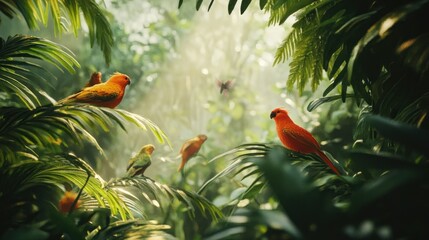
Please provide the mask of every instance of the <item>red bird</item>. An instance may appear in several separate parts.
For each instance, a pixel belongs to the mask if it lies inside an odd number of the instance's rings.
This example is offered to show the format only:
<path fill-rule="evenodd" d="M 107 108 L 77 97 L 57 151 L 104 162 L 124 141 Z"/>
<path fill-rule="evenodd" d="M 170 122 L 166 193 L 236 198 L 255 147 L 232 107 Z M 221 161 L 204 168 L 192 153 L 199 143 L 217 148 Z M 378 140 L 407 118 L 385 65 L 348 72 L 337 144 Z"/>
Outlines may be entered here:
<path fill-rule="evenodd" d="M 282 108 L 276 108 L 270 113 L 270 118 L 274 119 L 278 136 L 285 148 L 297 152 L 305 154 L 315 154 L 321 158 L 338 176 L 340 173 L 330 160 L 322 151 L 319 144 L 312 135 L 312 134 L 303 128 L 295 124 L 289 116 L 287 111 Z"/>

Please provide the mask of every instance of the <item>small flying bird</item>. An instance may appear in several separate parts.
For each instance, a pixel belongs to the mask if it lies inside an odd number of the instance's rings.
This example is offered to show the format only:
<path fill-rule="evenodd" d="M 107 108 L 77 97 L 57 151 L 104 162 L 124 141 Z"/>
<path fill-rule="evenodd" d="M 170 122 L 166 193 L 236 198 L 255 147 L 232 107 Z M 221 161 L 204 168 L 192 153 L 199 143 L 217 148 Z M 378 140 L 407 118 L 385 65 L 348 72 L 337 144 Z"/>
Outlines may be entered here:
<path fill-rule="evenodd" d="M 325 155 L 321 149 L 319 143 L 315 139 L 312 134 L 303 128 L 295 124 L 289 116 L 287 111 L 282 108 L 276 108 L 270 113 L 270 118 L 274 120 L 276 125 L 277 134 L 283 145 L 286 148 L 293 151 L 305 154 L 315 154 L 319 157 L 330 167 L 332 171 L 338 175 L 340 175 L 339 171 L 334 165 L 329 158 Z"/>
<path fill-rule="evenodd" d="M 101 83 L 85 88 L 78 92 L 58 101 L 58 104 L 82 103 L 86 103 L 92 105 L 102 107 L 114 108 L 119 105 L 123 98 L 125 91 L 126 86 L 130 84 L 130 78 L 126 75 L 121 73 L 115 72 L 105 83 Z"/>
<path fill-rule="evenodd" d="M 225 82 L 218 80 L 217 79 L 217 84 L 220 89 L 220 94 L 225 93 L 225 94 L 231 90 L 232 86 L 232 81 L 230 80 L 225 81 Z"/>
<path fill-rule="evenodd" d="M 150 144 L 146 144 L 148 145 L 144 145 L 136 155 L 129 159 L 127 167 L 127 176 L 129 177 L 133 177 L 138 175 L 142 175 L 143 176 L 145 171 L 151 164 L 151 156 L 152 154 L 155 149 L 154 145 Z"/>
<path fill-rule="evenodd" d="M 99 84 L 102 82 L 102 76 L 101 72 L 94 72 L 91 76 L 88 82 L 86 83 L 85 88 L 88 87 L 90 87 L 94 85 Z"/>
<path fill-rule="evenodd" d="M 183 169 L 186 163 L 193 157 L 198 153 L 203 143 L 207 140 L 207 136 L 203 134 L 201 134 L 193 138 L 187 140 L 182 146 L 180 150 L 181 158 L 182 158 L 181 163 L 178 169 L 178 171 L 182 171 L 182 175 L 183 173 Z"/>

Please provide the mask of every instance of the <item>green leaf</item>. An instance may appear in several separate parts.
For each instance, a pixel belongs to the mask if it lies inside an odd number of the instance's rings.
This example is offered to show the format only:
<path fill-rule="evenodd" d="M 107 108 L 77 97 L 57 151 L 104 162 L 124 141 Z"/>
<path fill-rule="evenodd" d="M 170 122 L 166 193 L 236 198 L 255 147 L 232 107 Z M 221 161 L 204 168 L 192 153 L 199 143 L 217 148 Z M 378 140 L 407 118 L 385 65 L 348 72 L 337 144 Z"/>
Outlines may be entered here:
<path fill-rule="evenodd" d="M 196 5 L 196 10 L 198 11 L 200 8 L 203 1 L 204 0 L 197 0 Z"/>
<path fill-rule="evenodd" d="M 327 87 L 323 93 L 323 96 L 325 96 L 331 92 L 334 88 L 338 86 L 338 84 L 342 83 L 342 87 L 341 95 L 347 94 L 347 91 L 348 81 L 346 77 L 347 72 L 346 68 L 343 68 L 339 74 L 335 77 L 331 84 Z M 342 99 L 343 101 L 344 97 L 342 97 Z"/>
<path fill-rule="evenodd" d="M 282 5 L 284 6 L 286 10 L 283 15 L 279 21 L 279 24 L 283 24 L 287 19 L 290 16 L 296 12 L 307 7 L 312 3 L 315 1 L 313 0 L 302 0 L 300 1 L 278 1 L 277 4 L 279 6 L 274 6 L 274 8 L 279 7 Z"/>
<path fill-rule="evenodd" d="M 52 207 L 50 210 L 49 208 L 49 217 L 52 222 L 51 224 L 52 224 L 61 232 L 66 236 L 72 239 L 85 239 L 84 234 L 76 225 L 73 219 L 62 214 Z"/>
<path fill-rule="evenodd" d="M 152 205 L 155 199 L 157 207 L 161 202 L 159 198 L 163 196 L 169 198 L 169 203 L 174 199 L 178 200 L 187 206 L 190 210 L 191 215 L 194 216 L 195 209 L 197 209 L 206 216 L 209 216 L 216 221 L 223 216 L 222 212 L 210 202 L 202 196 L 182 189 L 177 189 L 164 184 L 159 183 L 145 176 L 137 176 L 139 177 L 128 178 L 114 179 L 109 182 L 108 186 L 116 191 L 120 191 L 124 197 L 129 199 L 133 198 L 139 200 L 138 196 L 142 196 L 141 192 L 137 195 L 134 193 L 136 189 L 144 193 L 146 199 Z M 132 202 L 136 201 L 128 201 L 128 203 L 135 204 L 129 207 L 135 209 L 139 212 L 144 212 L 146 207 L 145 205 L 142 207 Z M 134 189 L 134 191 L 126 191 L 126 189 L 130 189 Z M 154 199 L 150 198 L 149 194 L 153 196 Z"/>
<path fill-rule="evenodd" d="M 111 49 L 113 45 L 113 34 L 106 16 L 106 12 L 104 12 L 95 0 L 79 0 L 77 1 L 67 0 L 61 1 L 16 1 L 0 2 L 6 5 L 1 11 L 11 18 L 19 12 L 23 17 L 30 29 L 39 29 L 38 23 L 40 22 L 46 26 L 50 18 L 54 26 L 54 31 L 56 35 L 61 35 L 65 28 L 62 20 L 68 16 L 64 15 L 67 13 L 73 28 L 74 34 L 77 35 L 78 31 L 81 27 L 80 17 L 81 13 L 84 17 L 89 30 L 90 40 L 91 47 L 96 41 L 103 52 L 107 64 L 109 64 L 111 59 Z"/>
<path fill-rule="evenodd" d="M 391 119 L 376 115 L 367 115 L 362 121 L 366 122 L 371 126 L 375 128 L 381 135 L 391 140 L 409 147 L 409 148 L 420 152 L 426 154 L 424 155 L 429 155 L 429 149 L 427 144 L 429 141 L 429 131 L 422 129 L 416 127 L 411 125 L 398 122 Z"/>
<path fill-rule="evenodd" d="M 264 189 L 266 186 L 266 182 L 264 182 L 260 181 L 262 177 L 262 175 L 258 176 L 253 182 L 246 190 L 243 194 L 242 193 L 241 199 L 252 199 L 259 195 L 263 188 Z"/>
<path fill-rule="evenodd" d="M 12 18 L 15 14 L 16 16 L 16 12 L 11 3 L 9 3 L 6 1 L 0 1 L 0 11 L 5 15 L 10 18 Z M 1 24 L 1 20 L 0 18 L 0 22 Z"/>
<path fill-rule="evenodd" d="M 15 239 L 19 240 L 19 239 L 23 240 L 27 239 L 38 240 L 45 240 L 49 238 L 49 233 L 38 228 L 37 228 L 30 226 L 25 226 L 24 224 L 24 226 L 9 230 L 3 234 L 1 239 Z"/>
<path fill-rule="evenodd" d="M 241 14 L 243 14 L 245 12 L 252 0 L 242 0 L 240 10 Z"/>
<path fill-rule="evenodd" d="M 32 109 L 39 103 L 37 91 L 34 89 L 34 85 L 31 80 L 37 80 L 46 81 L 46 76 L 50 77 L 50 73 L 31 61 L 38 60 L 42 60 L 50 63 L 55 66 L 60 70 L 65 69 L 71 73 L 75 73 L 75 68 L 80 67 L 78 62 L 74 58 L 72 52 L 66 48 L 60 45 L 45 39 L 31 36 L 21 35 L 17 35 L 6 38 L 6 40 L 0 38 L 0 89 L 16 94 L 28 108 Z M 42 75 L 33 73 L 35 69 L 42 71 Z"/>
<path fill-rule="evenodd" d="M 291 164 L 291 157 L 287 155 L 282 147 L 280 147 L 271 149 L 264 161 L 255 161 L 255 164 L 259 166 L 265 177 L 271 189 L 279 201 L 287 216 L 289 216 L 292 222 L 301 230 L 305 230 L 312 224 L 322 221 L 328 222 L 327 211 L 332 211 L 333 207 L 330 203 L 326 202 L 320 193 L 311 182 L 309 178 L 305 176 L 303 172 L 299 171 L 296 167 Z"/>
<path fill-rule="evenodd" d="M 281 212 L 277 210 L 244 209 L 238 209 L 234 214 L 229 217 L 226 221 L 216 229 L 211 231 L 208 235 L 204 236 L 204 239 L 210 240 L 233 239 L 266 239 L 266 235 L 262 236 L 262 229 L 267 228 L 276 232 L 284 232 L 284 236 L 287 238 L 298 239 L 302 239 L 302 234 L 291 221 L 288 217 Z"/>
<path fill-rule="evenodd" d="M 89 30 L 90 40 L 91 47 L 96 41 L 104 54 L 106 63 L 109 64 L 111 60 L 111 49 L 114 43 L 113 38 L 113 33 L 108 20 L 106 17 L 106 12 L 101 9 L 98 5 L 95 0 L 80 0 L 79 5 L 81 9 L 87 25 Z"/>
<path fill-rule="evenodd" d="M 350 203 L 350 210 L 352 213 L 356 213 L 366 206 L 372 203 L 378 199 L 383 197 L 387 195 L 391 192 L 398 188 L 403 186 L 410 185 L 427 176 L 427 172 L 418 170 L 413 170 L 409 169 L 405 170 L 398 169 L 398 170 L 391 171 L 381 176 L 374 180 L 368 182 L 359 189 L 353 193 Z"/>
<path fill-rule="evenodd" d="M 332 96 L 324 97 L 311 101 L 307 107 L 307 110 L 311 112 L 312 111 L 321 105 L 325 103 L 335 101 L 341 99 L 342 99 L 343 96 L 341 95 L 336 95 Z M 354 97 L 354 94 L 347 94 L 346 97 Z"/>
<path fill-rule="evenodd" d="M 289 35 L 283 41 L 281 45 L 277 48 L 274 61 L 273 64 L 274 65 L 284 62 L 289 58 L 293 56 L 296 47 L 301 35 L 299 30 L 293 29 Z"/>
<path fill-rule="evenodd" d="M 264 8 L 266 5 L 268 1 L 269 0 L 259 0 L 259 5 L 261 10 L 264 9 Z"/>
<path fill-rule="evenodd" d="M 20 163 L 10 165 L 8 168 L 1 171 L 1 179 L 2 185 L 0 190 L 5 198 L 13 196 L 18 196 L 29 193 L 42 187 L 46 187 L 51 190 L 59 189 L 63 183 L 71 183 L 79 188 L 83 187 L 87 179 L 88 175 L 87 171 L 77 167 L 71 163 L 68 159 L 60 155 L 43 155 L 36 161 L 32 160 L 26 161 L 20 161 Z M 113 214 L 117 215 L 123 219 L 127 219 L 131 213 L 123 201 L 119 198 L 118 194 L 110 189 L 104 189 L 106 183 L 100 176 L 96 175 L 89 179 L 83 191 L 87 196 L 96 200 L 98 207 L 102 207 L 109 206 Z M 52 196 L 39 193 L 39 198 L 50 198 Z M 47 204 L 51 206 L 51 202 L 40 200 L 41 204 Z"/>
<path fill-rule="evenodd" d="M 216 161 L 225 157 L 237 155 L 228 161 L 232 162 L 227 165 L 227 167 L 205 182 L 200 188 L 197 193 L 199 194 L 209 185 L 213 182 L 233 172 L 238 170 L 237 174 L 246 169 L 247 168 L 242 168 L 243 164 L 245 165 L 249 163 L 248 159 L 256 158 L 260 158 L 265 156 L 266 152 L 272 147 L 267 144 L 255 143 L 250 143 L 248 144 L 243 144 L 236 147 L 224 153 L 214 157 L 213 159 L 209 160 L 209 163 Z"/>
<path fill-rule="evenodd" d="M 91 232 L 86 236 L 86 239 L 100 240 L 111 239 L 113 238 L 118 239 L 161 239 L 172 240 L 176 238 L 168 233 L 171 227 L 165 224 L 159 224 L 154 221 L 148 221 L 140 219 L 133 220 L 127 220 L 117 221 L 110 224 L 107 228 L 101 229 L 98 228 Z"/>
<path fill-rule="evenodd" d="M 228 13 L 231 14 L 237 2 L 237 0 L 229 0 L 228 7 Z"/>
<path fill-rule="evenodd" d="M 53 105 L 40 107 L 30 110 L 23 108 L 5 107 L 0 109 L 0 149 L 0 153 L 10 153 L 6 155 L 0 154 L 0 161 L 14 161 L 18 156 L 12 152 L 21 151 L 26 151 L 26 145 L 36 145 L 40 147 L 50 147 L 57 148 L 62 145 L 66 145 L 69 140 L 76 142 L 86 141 L 94 145 L 101 152 L 103 152 L 97 141 L 88 131 L 94 126 L 98 126 L 106 132 L 110 131 L 116 124 L 124 129 L 125 122 L 129 122 L 146 131 L 149 129 L 151 133 L 155 136 L 160 143 L 170 143 L 164 132 L 151 121 L 136 114 L 119 109 L 101 108 L 88 105 L 77 104 L 79 105 Z M 63 138 L 62 134 L 66 134 L 69 138 Z"/>
<path fill-rule="evenodd" d="M 348 153 L 353 160 L 352 164 L 355 166 L 359 166 L 359 168 L 363 170 L 374 169 L 386 170 L 397 169 L 415 168 L 416 166 L 415 164 L 410 162 L 395 154 L 384 152 L 373 152 L 365 150 L 355 150 Z"/>
<path fill-rule="evenodd" d="M 214 2 L 214 0 L 211 0 L 208 7 L 208 10 L 209 12 Z"/>

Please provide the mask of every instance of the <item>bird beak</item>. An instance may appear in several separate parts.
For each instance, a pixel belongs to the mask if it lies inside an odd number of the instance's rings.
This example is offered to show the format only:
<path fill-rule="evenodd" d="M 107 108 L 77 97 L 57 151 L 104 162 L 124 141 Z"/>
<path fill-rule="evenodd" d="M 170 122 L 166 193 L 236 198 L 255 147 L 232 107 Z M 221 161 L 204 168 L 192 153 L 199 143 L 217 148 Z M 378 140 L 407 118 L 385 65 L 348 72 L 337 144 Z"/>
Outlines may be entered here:
<path fill-rule="evenodd" d="M 272 118 L 276 117 L 276 113 L 275 112 L 271 112 L 270 117 L 271 120 Z"/>
<path fill-rule="evenodd" d="M 128 81 L 127 85 L 130 85 L 131 83 L 131 81 Z"/>

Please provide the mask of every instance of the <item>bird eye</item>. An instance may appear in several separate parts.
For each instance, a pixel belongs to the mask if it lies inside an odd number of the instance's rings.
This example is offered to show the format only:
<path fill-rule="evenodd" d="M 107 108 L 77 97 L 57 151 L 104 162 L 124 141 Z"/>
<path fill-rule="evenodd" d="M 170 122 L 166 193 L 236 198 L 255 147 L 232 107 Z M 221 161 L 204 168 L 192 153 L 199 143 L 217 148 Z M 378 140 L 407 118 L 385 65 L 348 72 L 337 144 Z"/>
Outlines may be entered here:
<path fill-rule="evenodd" d="M 278 109 L 276 113 L 280 113 L 280 109 L 279 111 Z"/>

